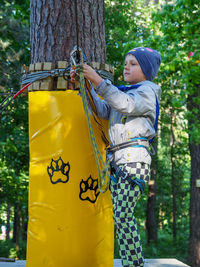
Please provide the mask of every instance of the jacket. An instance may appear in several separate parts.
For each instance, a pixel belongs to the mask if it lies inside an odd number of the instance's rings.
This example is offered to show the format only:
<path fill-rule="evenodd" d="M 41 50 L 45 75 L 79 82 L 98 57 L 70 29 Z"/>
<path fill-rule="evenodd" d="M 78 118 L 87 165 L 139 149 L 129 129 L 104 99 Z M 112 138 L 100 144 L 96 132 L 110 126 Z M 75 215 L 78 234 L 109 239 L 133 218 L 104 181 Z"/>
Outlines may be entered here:
<path fill-rule="evenodd" d="M 91 90 L 92 97 L 97 110 L 98 116 L 101 118 L 109 120 L 109 137 L 112 144 L 114 145 L 129 141 L 133 138 L 140 137 L 145 137 L 149 140 L 155 136 L 155 132 L 154 125 L 156 117 L 156 95 L 159 102 L 160 101 L 161 93 L 161 87 L 150 81 L 143 81 L 137 84 L 141 85 L 136 89 L 132 89 L 126 92 L 121 91 L 108 80 L 103 80 L 96 88 Z M 117 165 L 135 162 L 143 162 L 151 165 L 151 156 L 147 149 L 143 147 L 130 147 L 116 151 L 113 156 Z M 103 100 L 98 97 L 99 94 L 103 99 Z"/>

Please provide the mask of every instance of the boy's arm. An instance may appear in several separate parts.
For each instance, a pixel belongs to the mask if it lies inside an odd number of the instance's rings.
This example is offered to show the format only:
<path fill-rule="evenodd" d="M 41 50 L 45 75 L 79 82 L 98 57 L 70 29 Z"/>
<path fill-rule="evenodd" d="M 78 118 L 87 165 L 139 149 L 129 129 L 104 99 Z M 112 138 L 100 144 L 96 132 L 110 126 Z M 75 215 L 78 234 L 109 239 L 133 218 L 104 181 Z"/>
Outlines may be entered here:
<path fill-rule="evenodd" d="M 96 93 L 94 89 L 92 87 L 91 92 L 91 93 L 93 100 L 93 101 L 97 110 L 97 113 L 99 117 L 105 119 L 109 119 L 110 111 L 111 108 L 110 107 L 106 102 L 106 101 L 103 100 L 99 98 L 99 97 Z"/>
<path fill-rule="evenodd" d="M 106 102 L 106 101 L 100 99 L 94 90 L 93 88 L 91 91 L 91 93 L 92 97 L 97 110 L 98 116 L 101 118 L 105 119 L 109 119 L 110 111 L 110 107 Z M 86 64 L 84 64 L 83 67 L 83 71 L 84 77 L 94 84 L 95 87 L 99 85 L 103 80 L 94 70 L 93 68 Z"/>
<path fill-rule="evenodd" d="M 122 92 L 116 87 L 108 80 L 103 79 L 88 65 L 84 64 L 83 71 L 84 77 L 91 81 L 95 86 L 95 91 L 108 103 L 110 107 L 114 109 L 115 111 L 123 113 L 127 115 L 141 116 L 142 115 L 149 115 L 154 109 L 154 103 L 151 102 L 155 100 L 154 92 L 149 88 L 143 91 L 138 90 L 130 93 L 129 94 Z"/>
<path fill-rule="evenodd" d="M 94 69 L 85 63 L 83 66 L 83 71 L 84 77 L 91 81 L 95 86 L 95 92 L 99 95 L 103 97 L 105 103 L 116 111 L 123 113 L 127 115 L 140 116 L 146 116 L 154 112 L 155 106 L 156 105 L 155 100 L 155 95 L 153 91 L 149 86 L 144 88 L 143 86 L 138 90 L 130 90 L 128 94 L 121 91 L 116 87 L 108 80 L 103 79 L 93 70 Z M 93 98 L 97 100 L 95 105 L 101 107 L 100 102 L 94 96 Z"/>
<path fill-rule="evenodd" d="M 99 117 L 105 119 L 109 119 L 110 111 L 110 106 L 104 100 L 100 99 L 98 95 L 96 93 L 92 87 L 91 92 L 91 94 Z M 83 67 L 83 71 L 84 77 L 94 84 L 95 86 L 99 85 L 102 81 L 103 79 L 95 72 L 93 68 L 86 64 L 84 64 Z M 70 71 L 71 81 L 72 83 L 76 83 L 77 81 L 75 75 L 75 71 L 73 70 Z M 89 100 L 88 103 L 89 105 Z"/>
<path fill-rule="evenodd" d="M 118 112 L 128 115 L 139 116 L 147 116 L 153 112 L 154 112 L 155 107 L 156 103 L 155 98 L 155 92 L 150 88 L 152 87 L 143 85 L 138 88 L 139 89 L 133 90 L 135 89 L 129 90 L 128 94 L 121 91 L 116 87 L 108 80 L 102 80 L 102 81 L 95 89 L 95 90 L 111 107 L 113 109 Z"/>

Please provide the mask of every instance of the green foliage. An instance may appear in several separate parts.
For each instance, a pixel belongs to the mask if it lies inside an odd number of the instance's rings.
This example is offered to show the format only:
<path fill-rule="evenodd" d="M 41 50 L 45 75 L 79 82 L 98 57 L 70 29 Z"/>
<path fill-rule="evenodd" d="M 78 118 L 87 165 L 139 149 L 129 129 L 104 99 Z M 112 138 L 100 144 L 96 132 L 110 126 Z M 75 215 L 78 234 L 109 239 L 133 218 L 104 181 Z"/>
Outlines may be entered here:
<path fill-rule="evenodd" d="M 153 14 L 153 26 L 159 28 L 160 30 L 159 43 L 157 43 L 157 47 L 162 56 L 163 62 L 159 76 L 160 83 L 166 85 L 168 84 L 167 88 L 163 91 L 164 102 L 179 112 L 185 108 L 184 113 L 184 117 L 190 122 L 192 121 L 193 126 L 189 128 L 189 134 L 191 135 L 191 139 L 200 145 L 200 132 L 196 130 L 199 129 L 199 112 L 194 106 L 190 113 L 187 112 L 186 108 L 188 96 L 194 97 L 195 94 L 199 92 L 198 86 L 200 81 L 199 74 L 199 67 L 200 51 L 199 46 L 200 40 L 199 29 L 200 25 L 199 14 L 199 1 L 193 1 L 193 2 L 182 0 L 178 0 L 171 4 L 164 5 L 160 11 Z M 189 57 L 189 53 L 193 52 L 195 54 Z M 198 94 L 197 94 L 195 99 L 199 99 Z M 165 102 L 167 97 L 169 102 Z"/>
<path fill-rule="evenodd" d="M 0 92 L 8 92 L 12 89 L 15 91 L 19 90 L 20 86 L 21 72 L 21 68 L 22 64 L 27 62 L 29 57 L 29 30 L 28 26 L 29 16 L 29 1 L 14 1 L 8 0 L 10 1 L 3 0 L 5 1 L 1 1 L 0 18 L 0 57 L 3 59 L 0 68 Z M 19 176 L 26 176 L 28 172 L 28 124 L 27 101 L 25 97 L 17 97 L 13 103 L 9 105 L 7 109 L 0 115 L 1 124 L 0 131 L 0 157 L 1 161 L 0 164 L 3 166 L 0 171 L 5 174 L 0 178 L 6 177 L 9 179 L 13 178 L 13 186 L 19 178 Z M 0 103 L 6 98 L 4 96 L 0 96 Z M 1 186 L 5 186 L 3 182 Z M 11 190 L 12 193 L 7 195 L 15 193 Z"/>
<path fill-rule="evenodd" d="M 0 73 L 4 75 L 0 75 L 0 89 L 4 91 L 9 91 L 11 88 L 15 90 L 19 88 L 20 74 L 22 65 L 29 60 L 29 31 L 28 27 L 29 15 L 29 10 L 27 9 L 29 1 L 23 1 L 23 5 L 21 6 L 22 1 L 11 1 L 3 0 L 1 1 L 0 16 L 0 59 L 1 57 Z"/>
<path fill-rule="evenodd" d="M 145 243 L 145 232 L 141 230 L 141 239 L 144 240 L 143 245 L 144 254 L 146 259 L 151 258 L 175 258 L 185 263 L 187 263 L 187 253 L 188 253 L 187 249 L 187 245 L 189 234 L 187 230 L 184 235 L 180 235 L 175 242 L 172 238 L 171 234 L 166 233 L 166 231 L 159 231 L 159 238 L 158 242 L 151 242 L 151 244 L 149 244 Z"/>
<path fill-rule="evenodd" d="M 20 212 L 20 222 L 25 224 L 27 220 L 28 190 L 28 168 L 29 162 L 28 139 L 28 107 L 26 97 L 22 96 L 23 97 L 17 97 L 0 115 L 0 192 L 1 218 L 0 225 L 6 225 L 6 220 L 7 206 L 10 205 L 12 207 L 17 206 Z M 1 60 L 0 71 L 0 104 L 6 97 L 2 93 L 14 91 L 18 91 L 20 88 L 21 70 L 22 65 L 29 62 L 30 49 L 29 44 L 29 1 L 13 0 L 2 0 L 0 5 L 0 56 Z M 4 242 L 2 241 L 0 245 L 0 252 L 4 257 L 9 256 L 13 256 L 21 257 L 25 253 L 21 251 L 22 246 L 16 251 L 15 245 L 10 242 Z M 14 220 L 12 213 L 11 220 Z"/>
<path fill-rule="evenodd" d="M 25 260 L 26 258 L 26 241 L 20 241 L 19 248 L 19 250 L 16 249 L 16 245 L 11 240 L 7 241 L 0 240 L 0 257 L 15 258 L 22 259 L 20 260 Z"/>
<path fill-rule="evenodd" d="M 145 0 L 130 0 L 126 1 L 116 0 L 115 1 L 109 0 L 105 0 L 105 5 L 106 21 L 105 19 L 106 27 L 106 34 L 107 56 L 107 62 L 115 66 L 115 83 L 122 83 L 123 80 L 122 75 L 124 61 L 124 57 L 127 52 L 134 47 L 144 44 L 144 38 L 150 34 L 150 31 L 147 26 L 146 23 L 151 12 L 152 7 L 147 5 Z"/>
<path fill-rule="evenodd" d="M 107 15 L 106 19 L 107 35 L 107 55 L 108 61 L 116 67 L 116 77 L 121 77 L 116 83 L 122 83 L 123 58 L 126 52 L 133 47 L 142 46 L 151 47 L 161 52 L 162 62 L 160 69 L 159 74 L 155 81 L 162 87 L 162 96 L 160 104 L 161 114 L 159 120 L 159 133 L 157 183 L 157 220 L 160 230 L 158 236 L 158 244 L 144 245 L 145 257 L 166 257 L 166 255 L 186 261 L 187 255 L 187 246 L 182 247 L 182 242 L 187 243 L 189 228 L 189 204 L 190 172 L 190 157 L 188 147 L 188 122 L 193 122 L 190 128 L 190 133 L 194 139 L 198 142 L 200 132 L 197 119 L 199 115 L 199 110 L 195 107 L 189 112 L 187 108 L 188 94 L 193 94 L 198 90 L 196 85 L 199 84 L 199 62 L 199 36 L 198 32 L 199 26 L 199 22 L 197 14 L 199 13 L 199 4 L 196 0 L 194 4 L 189 1 L 174 1 L 166 2 L 161 6 L 150 1 L 148 6 L 144 1 L 128 1 L 122 7 L 122 1 L 106 1 Z M 144 240 L 146 239 L 145 232 L 145 227 L 146 205 L 147 196 L 143 196 L 143 198 L 137 205 L 135 214 Z M 172 237 L 172 184 L 171 180 L 172 172 L 172 159 L 176 202 L 177 208 L 176 212 L 177 220 L 177 237 L 175 242 Z M 173 148 L 171 144 L 172 136 L 172 124 L 173 128 L 174 141 Z M 189 60 L 188 55 L 190 51 L 196 52 Z M 182 233 L 187 233 L 182 241 Z M 123 31 L 118 31 L 118 24 Z M 198 103 L 198 93 L 195 100 Z M 172 115 L 174 119 L 172 123 Z"/>

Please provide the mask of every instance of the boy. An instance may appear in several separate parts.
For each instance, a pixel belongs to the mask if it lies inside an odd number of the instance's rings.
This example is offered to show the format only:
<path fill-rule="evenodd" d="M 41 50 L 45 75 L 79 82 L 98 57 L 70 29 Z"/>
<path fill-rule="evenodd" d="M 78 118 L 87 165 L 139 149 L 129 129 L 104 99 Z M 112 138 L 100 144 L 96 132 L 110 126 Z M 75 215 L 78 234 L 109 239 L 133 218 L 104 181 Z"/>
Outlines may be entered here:
<path fill-rule="evenodd" d="M 140 238 L 134 216 L 134 208 L 144 189 L 145 182 L 149 181 L 151 158 L 148 147 L 148 140 L 154 137 L 155 133 L 154 125 L 156 120 L 156 102 L 160 100 L 161 91 L 160 87 L 152 82 L 156 75 L 159 69 L 161 61 L 160 54 L 155 50 L 143 47 L 139 47 L 131 50 L 126 54 L 123 75 L 126 82 L 130 84 L 130 87 L 118 88 L 112 84 L 109 80 L 104 80 L 89 66 L 84 63 L 83 70 L 84 77 L 91 81 L 95 87 L 91 92 L 99 117 L 109 120 L 109 136 L 112 146 L 110 150 L 112 153 L 112 161 L 111 165 L 113 172 L 111 183 L 111 194 L 113 205 L 113 216 L 117 228 L 118 234 L 120 253 L 123 267 L 144 266 L 144 260 Z M 75 82 L 75 75 L 71 73 L 72 82 Z M 104 98 L 102 101 L 97 94 Z"/>

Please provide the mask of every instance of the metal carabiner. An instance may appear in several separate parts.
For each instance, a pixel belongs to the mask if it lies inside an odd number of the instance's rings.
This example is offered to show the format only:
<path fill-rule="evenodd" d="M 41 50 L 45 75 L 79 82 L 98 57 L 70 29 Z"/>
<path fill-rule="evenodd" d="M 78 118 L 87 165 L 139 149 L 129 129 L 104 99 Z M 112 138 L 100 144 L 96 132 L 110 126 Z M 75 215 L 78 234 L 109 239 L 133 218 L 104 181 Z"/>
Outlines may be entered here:
<path fill-rule="evenodd" d="M 63 73 L 63 77 L 67 82 L 71 82 L 69 81 L 71 80 L 69 76 L 70 76 L 69 73 L 70 73 L 70 69 L 73 68 L 75 71 L 76 73 L 76 67 L 79 63 L 77 54 L 77 46 L 74 46 L 74 47 L 70 54 L 70 64 L 64 69 Z M 80 49 L 79 50 L 80 52 Z"/>
<path fill-rule="evenodd" d="M 82 52 L 80 48 L 79 49 L 78 51 L 76 44 L 70 54 L 70 62 L 71 66 L 75 66 L 80 65 L 80 53 Z"/>
<path fill-rule="evenodd" d="M 83 52 L 81 48 L 77 48 L 77 46 L 76 44 L 70 54 L 70 61 L 71 65 L 72 65 L 76 66 L 81 64 L 81 54 L 83 57 L 83 62 L 86 63 L 87 61 L 87 59 Z"/>

